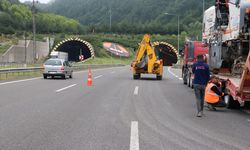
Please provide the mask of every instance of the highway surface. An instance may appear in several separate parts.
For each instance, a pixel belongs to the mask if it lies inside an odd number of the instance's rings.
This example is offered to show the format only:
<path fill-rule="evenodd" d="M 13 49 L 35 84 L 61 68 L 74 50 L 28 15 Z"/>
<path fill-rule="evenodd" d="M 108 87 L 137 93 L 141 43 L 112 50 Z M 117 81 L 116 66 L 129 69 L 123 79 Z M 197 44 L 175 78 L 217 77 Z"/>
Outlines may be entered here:
<path fill-rule="evenodd" d="M 155 80 L 150 76 L 146 76 L 141 80 L 133 80 L 129 67 L 121 67 L 117 68 L 102 69 L 93 71 L 93 87 L 86 87 L 88 72 L 75 72 L 73 78 L 65 80 L 57 79 L 47 79 L 37 78 L 19 81 L 0 83 L 0 150 L 140 150 L 215 150 L 250 150 L 250 115 L 238 110 L 228 110 L 220 107 L 216 112 L 209 111 L 205 109 L 205 116 L 201 118 L 196 117 L 195 97 L 193 90 L 183 85 L 180 76 L 180 70 L 168 68 L 164 68 L 164 77 L 162 81 Z"/>

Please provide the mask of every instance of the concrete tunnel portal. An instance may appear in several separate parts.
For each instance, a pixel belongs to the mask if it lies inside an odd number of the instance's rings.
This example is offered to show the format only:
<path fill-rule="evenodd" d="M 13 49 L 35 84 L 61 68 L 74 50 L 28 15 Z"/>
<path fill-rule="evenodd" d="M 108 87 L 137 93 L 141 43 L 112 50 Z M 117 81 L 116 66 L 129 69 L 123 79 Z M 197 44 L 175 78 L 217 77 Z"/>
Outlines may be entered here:
<path fill-rule="evenodd" d="M 79 56 L 82 55 L 84 56 L 84 60 L 86 60 L 90 58 L 94 57 L 94 50 L 92 46 L 89 42 L 82 40 L 78 38 L 71 38 L 62 41 L 56 45 L 53 49 L 53 51 L 65 52 L 68 53 L 68 60 L 71 61 L 78 62 L 80 61 Z"/>

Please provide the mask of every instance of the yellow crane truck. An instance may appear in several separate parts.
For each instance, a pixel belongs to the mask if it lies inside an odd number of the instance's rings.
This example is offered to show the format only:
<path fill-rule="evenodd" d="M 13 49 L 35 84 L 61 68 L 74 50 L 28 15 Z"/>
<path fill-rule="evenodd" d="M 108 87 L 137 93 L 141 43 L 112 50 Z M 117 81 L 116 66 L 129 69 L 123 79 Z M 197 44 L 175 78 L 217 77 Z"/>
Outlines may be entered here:
<path fill-rule="evenodd" d="M 150 41 L 150 36 L 149 34 L 145 34 L 136 52 L 135 60 L 133 61 L 131 65 L 133 72 L 133 78 L 135 79 L 139 79 L 141 76 L 141 74 L 156 74 L 156 79 L 158 80 L 162 80 L 163 68 L 163 60 L 158 58 L 156 54 L 157 52 L 151 44 Z"/>

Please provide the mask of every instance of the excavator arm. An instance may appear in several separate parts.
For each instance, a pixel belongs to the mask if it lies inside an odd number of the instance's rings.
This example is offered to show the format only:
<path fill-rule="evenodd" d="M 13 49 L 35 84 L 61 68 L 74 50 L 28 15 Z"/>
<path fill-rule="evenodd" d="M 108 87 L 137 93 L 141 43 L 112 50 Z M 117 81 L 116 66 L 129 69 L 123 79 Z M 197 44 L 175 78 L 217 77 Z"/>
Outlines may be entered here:
<path fill-rule="evenodd" d="M 155 52 L 153 47 L 150 42 L 150 36 L 149 34 L 145 34 L 143 38 L 143 39 L 139 45 L 139 47 L 136 53 L 136 55 L 135 59 L 131 65 L 133 69 L 134 75 L 140 75 L 141 73 L 152 74 L 157 74 L 161 79 L 162 73 L 162 60 L 157 60 Z M 147 70 L 145 70 L 145 66 L 141 67 L 140 66 L 139 64 L 143 62 L 144 60 L 146 64 L 145 65 L 147 66 Z"/>
<path fill-rule="evenodd" d="M 144 35 L 143 40 L 141 42 L 137 51 L 135 62 L 135 63 L 139 63 L 142 59 L 144 56 L 146 51 L 147 59 L 147 60 L 148 66 L 147 64 L 148 69 L 148 73 L 153 73 L 153 69 L 154 69 L 153 67 L 155 63 L 157 60 L 154 49 L 153 48 L 151 45 L 150 40 L 150 36 L 151 35 L 148 34 Z"/>

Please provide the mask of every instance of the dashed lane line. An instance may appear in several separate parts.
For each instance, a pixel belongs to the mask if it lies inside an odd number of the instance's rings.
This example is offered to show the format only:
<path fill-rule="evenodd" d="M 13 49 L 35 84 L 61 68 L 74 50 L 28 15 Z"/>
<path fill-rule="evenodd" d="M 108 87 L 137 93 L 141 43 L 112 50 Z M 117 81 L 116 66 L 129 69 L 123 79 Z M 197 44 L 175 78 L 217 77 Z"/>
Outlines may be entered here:
<path fill-rule="evenodd" d="M 104 75 L 101 75 L 94 77 L 94 79 L 97 79 L 102 77 Z"/>
<path fill-rule="evenodd" d="M 55 91 L 58 92 L 56 93 L 63 91 L 72 87 L 76 86 L 78 84 L 74 84 L 60 89 Z"/>
<path fill-rule="evenodd" d="M 139 87 L 137 85 L 134 90 L 134 95 L 138 95 L 139 91 Z"/>
<path fill-rule="evenodd" d="M 139 137 L 138 122 L 136 121 L 132 121 L 131 124 L 131 129 L 130 144 L 130 150 L 139 150 Z"/>

